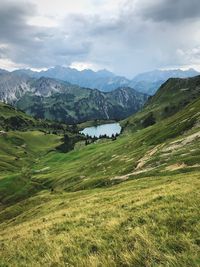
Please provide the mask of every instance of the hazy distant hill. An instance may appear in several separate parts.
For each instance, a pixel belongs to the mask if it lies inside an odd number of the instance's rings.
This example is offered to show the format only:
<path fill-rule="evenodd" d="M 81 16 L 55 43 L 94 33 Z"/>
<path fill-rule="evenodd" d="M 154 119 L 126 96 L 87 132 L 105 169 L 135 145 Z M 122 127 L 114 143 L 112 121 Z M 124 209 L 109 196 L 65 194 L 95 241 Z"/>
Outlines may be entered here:
<path fill-rule="evenodd" d="M 156 70 L 139 74 L 129 83 L 129 86 L 132 87 L 141 92 L 147 93 L 147 94 L 151 95 L 155 94 L 155 93 L 162 84 L 170 78 L 187 78 L 196 76 L 200 74 L 200 73 L 193 69 L 185 70 L 185 71 L 178 69 L 174 69 L 176 70 Z"/>
<path fill-rule="evenodd" d="M 43 77 L 47 77 L 61 80 L 69 82 L 78 85 L 82 87 L 85 87 L 93 89 L 98 89 L 105 92 L 114 90 L 115 89 L 122 86 L 128 86 L 129 82 L 127 78 L 114 75 L 114 74 L 106 70 L 102 70 L 95 72 L 91 70 L 87 70 L 79 71 L 75 69 L 71 68 L 67 68 L 59 66 L 56 66 L 56 67 L 48 69 L 49 70 L 38 72 L 34 72 L 30 70 L 18 70 L 14 73 L 23 74 L 21 73 L 26 74 L 32 77 L 38 78 Z"/>

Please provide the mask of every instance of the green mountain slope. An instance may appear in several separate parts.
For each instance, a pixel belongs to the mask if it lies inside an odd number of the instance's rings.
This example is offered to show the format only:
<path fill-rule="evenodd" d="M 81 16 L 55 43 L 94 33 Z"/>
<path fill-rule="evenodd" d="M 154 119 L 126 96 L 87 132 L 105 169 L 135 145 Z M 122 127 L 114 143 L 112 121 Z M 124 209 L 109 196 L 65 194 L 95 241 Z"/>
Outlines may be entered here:
<path fill-rule="evenodd" d="M 75 126 L 71 126 L 53 121 L 43 120 L 34 118 L 28 115 L 24 112 L 20 110 L 15 108 L 10 105 L 0 102 L 0 130 L 6 130 L 4 131 L 15 130 L 25 131 L 28 130 L 40 130 L 46 132 L 52 132 L 61 133 L 77 131 Z"/>
<path fill-rule="evenodd" d="M 153 97 L 149 98 L 142 111 L 137 113 L 136 116 L 132 116 L 125 120 L 122 124 L 125 128 L 131 130 L 135 130 L 147 127 L 155 123 L 171 116 L 181 110 L 187 105 L 192 102 L 199 97 L 200 93 L 200 76 L 185 79 L 173 78 L 169 79 L 168 81 L 164 83 Z"/>
<path fill-rule="evenodd" d="M 45 141 L 41 146 L 41 137 L 34 139 L 30 138 L 27 146 L 33 147 L 36 154 L 41 149 L 35 162 L 28 166 L 28 175 L 23 176 L 24 169 L 5 169 L 0 175 L 1 204 L 0 209 L 0 236 L 1 248 L 0 261 L 2 266 L 122 266 L 199 266 L 200 262 L 199 234 L 200 226 L 199 222 L 200 156 L 200 95 L 195 97 L 189 104 L 183 106 L 174 114 L 164 119 L 158 116 L 157 122 L 148 127 L 142 128 L 138 131 L 126 131 L 115 141 L 97 142 L 87 146 L 78 147 L 69 153 L 61 153 L 52 149 L 57 141 L 53 135 L 48 145 Z M 26 190 L 26 186 L 21 183 L 20 190 L 10 190 L 9 181 L 16 178 L 14 185 L 20 176 L 24 182 L 31 181 L 35 183 L 34 191 Z M 183 95 L 187 91 L 181 91 Z"/>

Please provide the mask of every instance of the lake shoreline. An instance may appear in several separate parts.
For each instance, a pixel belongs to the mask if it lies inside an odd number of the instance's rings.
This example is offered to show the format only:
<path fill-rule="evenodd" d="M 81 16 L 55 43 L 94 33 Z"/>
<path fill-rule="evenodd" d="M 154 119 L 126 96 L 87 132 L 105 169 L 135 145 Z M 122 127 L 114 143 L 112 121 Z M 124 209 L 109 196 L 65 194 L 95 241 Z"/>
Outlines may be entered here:
<path fill-rule="evenodd" d="M 79 133 L 84 134 L 86 136 L 100 138 L 103 136 L 105 136 L 111 138 L 113 136 L 115 136 L 120 134 L 122 130 L 122 128 L 119 123 L 115 122 L 113 123 L 109 123 L 93 126 L 84 128 L 83 130 L 79 131 Z"/>
<path fill-rule="evenodd" d="M 80 131 L 85 129 L 86 128 L 90 127 L 94 127 L 106 124 L 118 123 L 118 121 L 114 120 L 89 120 L 91 121 L 82 122 L 84 123 L 77 124 L 77 126 L 79 130 Z"/>

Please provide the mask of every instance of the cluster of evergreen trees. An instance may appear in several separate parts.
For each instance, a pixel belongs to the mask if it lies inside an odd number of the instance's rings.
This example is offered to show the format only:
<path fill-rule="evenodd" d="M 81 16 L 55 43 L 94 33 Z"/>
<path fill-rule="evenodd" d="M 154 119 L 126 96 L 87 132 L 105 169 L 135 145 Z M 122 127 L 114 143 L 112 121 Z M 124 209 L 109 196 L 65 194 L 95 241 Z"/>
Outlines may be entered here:
<path fill-rule="evenodd" d="M 105 133 L 105 135 L 101 135 L 98 137 L 94 136 L 92 137 L 88 135 L 86 135 L 85 140 L 86 138 L 85 143 L 85 145 L 89 145 L 89 144 L 93 143 L 99 139 L 111 139 L 112 141 L 116 140 L 119 135 L 120 134 L 112 134 L 112 135 L 111 137 L 106 135 Z"/>

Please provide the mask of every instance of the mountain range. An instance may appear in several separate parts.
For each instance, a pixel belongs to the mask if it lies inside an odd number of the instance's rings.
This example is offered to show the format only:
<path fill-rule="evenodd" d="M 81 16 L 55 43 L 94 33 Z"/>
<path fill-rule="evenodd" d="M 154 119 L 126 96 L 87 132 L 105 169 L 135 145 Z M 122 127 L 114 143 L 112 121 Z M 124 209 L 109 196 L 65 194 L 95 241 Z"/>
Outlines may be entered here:
<path fill-rule="evenodd" d="M 49 119 L 57 121 L 61 121 L 69 124 L 82 122 L 94 119 L 122 119 L 138 111 L 145 103 L 148 97 L 147 95 L 136 91 L 134 89 L 127 87 L 121 87 L 110 92 L 102 92 L 96 89 L 83 88 L 77 85 L 73 85 L 68 82 L 50 78 L 43 77 L 39 78 L 33 78 L 26 74 L 17 72 L 7 73 L 0 73 L 0 100 L 11 104 L 20 109 L 25 111 L 27 114 L 32 115 L 38 118 Z"/>
<path fill-rule="evenodd" d="M 87 70 L 79 71 L 74 69 L 57 66 L 44 71 L 37 72 L 35 71 L 22 69 L 11 72 L 0 70 L 0 100 L 13 105 L 18 108 L 23 110 L 28 114 L 39 118 L 65 122 L 70 124 L 79 123 L 89 120 L 98 119 L 102 120 L 107 119 L 113 119 L 118 120 L 123 119 L 140 110 L 148 99 L 147 95 L 151 95 L 155 93 L 158 87 L 171 77 L 180 77 L 182 78 L 194 76 L 199 73 L 192 69 L 186 71 L 178 70 L 157 70 L 137 75 L 132 81 L 124 77 L 116 76 L 112 73 L 106 70 L 97 71 Z"/>
<path fill-rule="evenodd" d="M 126 86 L 128 86 L 129 82 L 127 78 L 119 76 L 114 75 L 112 72 L 105 70 L 101 70 L 96 72 L 89 69 L 84 69 L 86 70 L 79 71 L 73 68 L 68 67 L 56 66 L 56 67 L 48 69 L 45 71 L 36 72 L 28 69 L 23 69 L 14 71 L 14 73 L 21 74 L 25 74 L 31 77 L 38 78 L 42 77 L 46 77 L 65 81 L 72 83 L 70 84 L 75 84 L 80 86 L 83 87 L 94 89 L 98 89 L 105 92 L 111 91 L 119 87 Z"/>
<path fill-rule="evenodd" d="M 75 69 L 67 67 L 56 66 L 56 67 L 45 70 L 47 71 L 42 71 L 38 72 L 27 69 L 23 69 L 14 71 L 14 73 L 21 74 L 25 74 L 31 77 L 38 78 L 42 77 L 46 77 L 66 81 L 80 86 L 89 88 L 94 89 L 98 89 L 105 92 L 111 91 L 119 87 L 129 87 L 133 88 L 138 91 L 151 95 L 153 95 L 161 85 L 163 83 L 170 78 L 184 78 L 196 76 L 200 73 L 193 69 L 183 70 L 178 69 L 170 70 L 156 70 L 139 74 L 132 79 L 129 79 L 125 77 L 118 76 L 111 72 L 104 69 L 96 72 L 91 70 L 85 70 L 79 71 Z"/>

